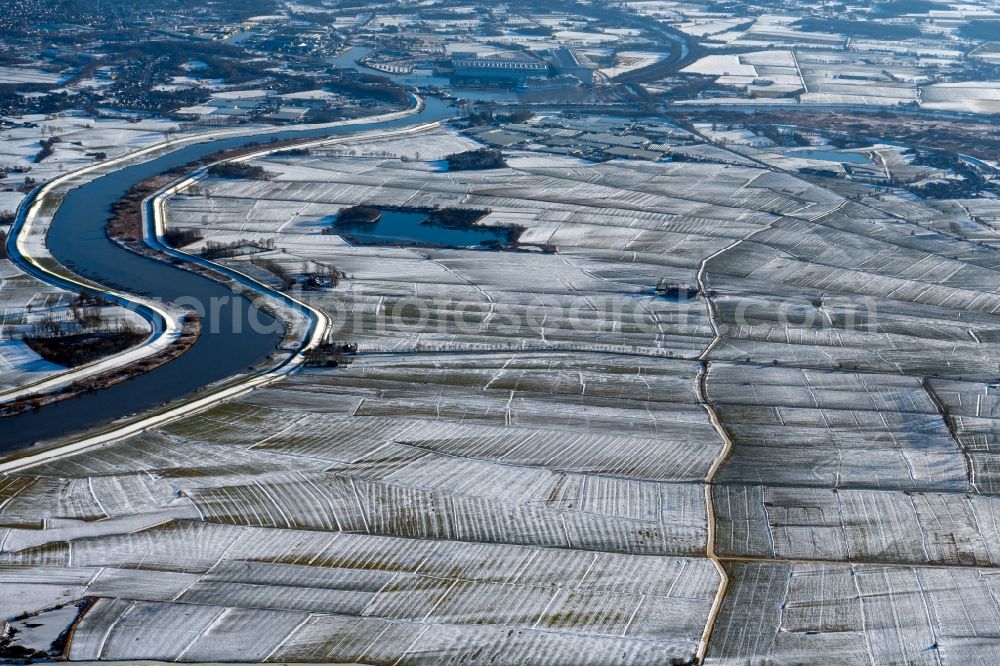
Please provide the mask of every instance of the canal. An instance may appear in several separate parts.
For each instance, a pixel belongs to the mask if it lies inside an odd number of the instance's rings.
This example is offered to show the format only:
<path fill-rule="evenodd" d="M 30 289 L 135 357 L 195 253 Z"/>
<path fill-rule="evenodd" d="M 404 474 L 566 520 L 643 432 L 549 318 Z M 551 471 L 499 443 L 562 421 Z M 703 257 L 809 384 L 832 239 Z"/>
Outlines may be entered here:
<path fill-rule="evenodd" d="M 282 338 L 281 328 L 268 314 L 259 311 L 244 297 L 236 295 L 224 286 L 198 274 L 129 252 L 107 238 L 104 228 L 112 206 L 133 184 L 214 153 L 272 139 L 309 139 L 419 124 L 447 118 L 454 114 L 445 102 L 431 97 L 419 113 L 395 120 L 300 130 L 288 129 L 256 130 L 248 134 L 189 145 L 162 156 L 109 173 L 68 192 L 55 215 L 48 237 L 48 246 L 56 259 L 71 270 L 104 286 L 165 301 L 203 304 L 206 312 L 201 336 L 186 354 L 154 370 L 98 392 L 48 405 L 38 410 L 0 419 L 0 455 L 24 448 L 36 442 L 61 438 L 173 402 L 205 387 L 249 370 L 273 354 Z"/>

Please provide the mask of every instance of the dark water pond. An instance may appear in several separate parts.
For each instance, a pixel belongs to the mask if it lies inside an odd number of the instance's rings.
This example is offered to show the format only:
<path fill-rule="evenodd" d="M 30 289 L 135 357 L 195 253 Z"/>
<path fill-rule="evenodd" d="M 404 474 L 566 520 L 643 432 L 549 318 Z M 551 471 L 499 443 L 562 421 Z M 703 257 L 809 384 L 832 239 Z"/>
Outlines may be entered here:
<path fill-rule="evenodd" d="M 511 240 L 508 230 L 480 226 L 465 228 L 450 227 L 427 222 L 428 213 L 390 210 L 383 210 L 380 219 L 374 223 L 335 224 L 333 231 L 352 243 L 367 245 L 412 245 L 438 247 L 463 248 L 482 245 L 506 244 Z"/>

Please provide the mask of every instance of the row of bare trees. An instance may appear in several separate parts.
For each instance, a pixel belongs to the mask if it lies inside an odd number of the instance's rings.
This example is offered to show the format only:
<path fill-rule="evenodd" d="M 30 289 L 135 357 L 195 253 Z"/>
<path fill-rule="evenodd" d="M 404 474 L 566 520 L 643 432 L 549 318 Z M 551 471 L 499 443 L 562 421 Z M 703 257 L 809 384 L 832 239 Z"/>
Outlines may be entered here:
<path fill-rule="evenodd" d="M 38 338 L 56 338 L 70 335 L 105 334 L 132 336 L 141 335 L 141 331 L 131 321 L 122 319 L 108 320 L 103 309 L 111 304 L 99 296 L 92 296 L 81 291 L 70 304 L 70 319 L 60 318 L 53 312 L 46 312 L 34 323 L 25 337 Z"/>

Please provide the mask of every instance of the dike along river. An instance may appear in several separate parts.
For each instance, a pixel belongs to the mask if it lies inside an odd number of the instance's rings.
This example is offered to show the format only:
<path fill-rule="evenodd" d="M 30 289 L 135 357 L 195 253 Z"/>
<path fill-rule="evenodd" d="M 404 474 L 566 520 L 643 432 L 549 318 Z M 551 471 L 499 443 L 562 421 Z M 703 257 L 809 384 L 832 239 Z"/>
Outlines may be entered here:
<path fill-rule="evenodd" d="M 152 409 L 188 395 L 201 388 L 248 370 L 274 352 L 282 337 L 279 326 L 264 326 L 277 332 L 269 334 L 254 332 L 247 323 L 255 319 L 262 323 L 274 322 L 269 315 L 259 311 L 244 297 L 235 295 L 226 287 L 194 273 L 129 252 L 108 239 L 104 229 L 112 204 L 121 198 L 131 186 L 147 178 L 217 152 L 271 139 L 319 138 L 430 122 L 454 115 L 449 105 L 435 98 L 428 98 L 421 112 L 394 120 L 308 130 L 277 129 L 189 145 L 163 156 L 104 175 L 69 192 L 56 212 L 48 238 L 48 247 L 58 261 L 79 274 L 105 286 L 168 301 L 206 303 L 201 336 L 186 354 L 154 370 L 100 391 L 48 405 L 36 411 L 0 419 L 0 454 L 22 449 L 35 442 L 62 437 Z M 213 312 L 208 303 L 226 303 Z"/>

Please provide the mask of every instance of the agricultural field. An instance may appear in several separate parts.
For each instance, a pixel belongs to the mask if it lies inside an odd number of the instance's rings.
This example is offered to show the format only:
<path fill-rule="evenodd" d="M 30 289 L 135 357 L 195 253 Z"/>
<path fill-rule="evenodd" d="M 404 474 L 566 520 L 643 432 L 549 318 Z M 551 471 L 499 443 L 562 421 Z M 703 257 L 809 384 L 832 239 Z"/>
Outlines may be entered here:
<path fill-rule="evenodd" d="M 775 6 L 740 3 L 724 8 L 697 3 L 683 6 L 654 1 L 630 3 L 631 9 L 683 32 L 699 46 L 698 57 L 681 68 L 679 81 L 695 82 L 694 87 L 679 85 L 676 77 L 646 82 L 649 92 L 687 103 L 719 105 L 763 104 L 921 109 L 992 115 L 999 111 L 995 68 L 996 6 L 989 2 L 969 2 L 960 6 L 936 2 L 845 3 L 834 12 L 818 12 L 815 6 L 794 1 Z"/>
<path fill-rule="evenodd" d="M 326 311 L 336 322 L 331 341 L 358 347 L 339 367 L 314 367 L 197 415 L 110 445 L 53 460 L 0 479 L 0 569 L 5 617 L 38 611 L 43 627 L 75 621 L 70 659 L 224 660 L 235 651 L 250 660 L 380 663 L 690 663 L 708 636 L 706 663 L 795 662 L 819 653 L 842 663 L 990 662 L 996 617 L 1000 535 L 997 530 L 996 375 L 1000 363 L 998 255 L 968 234 L 991 234 L 997 212 L 982 200 L 929 202 L 849 181 L 797 176 L 798 161 L 773 148 L 731 144 L 709 124 L 687 146 L 716 152 L 717 162 L 587 161 L 524 147 L 506 151 L 506 167 L 449 172 L 445 156 L 481 145 L 445 126 L 392 138 L 368 135 L 254 160 L 266 179 L 206 178 L 167 200 L 167 226 L 197 232 L 185 251 L 230 248 L 219 260 Z M 517 243 L 348 242 L 336 220 L 340 211 L 361 205 L 392 213 L 439 210 L 478 210 L 474 229 L 516 229 Z M 907 159 L 883 146 L 882 166 L 904 170 Z"/>
<path fill-rule="evenodd" d="M 58 114 L 28 114 L 18 117 L 0 118 L 0 168 L 7 174 L 0 182 L 0 212 L 14 212 L 31 185 L 47 182 L 69 171 L 98 162 L 109 157 L 116 157 L 164 140 L 180 130 L 178 123 L 160 119 L 151 119 L 138 122 L 91 118 L 81 111 L 69 111 Z M 50 147 L 48 151 L 42 150 L 47 141 Z"/>
<path fill-rule="evenodd" d="M 1000 664 L 1000 59 L 1000 3 L 982 0 L 547 2 L 244 0 L 194 7 L 172 0 L 121 3 L 21 0 L 0 18 L 0 415 L 0 604 L 0 663 L 66 662 L 572 666 L 984 665 Z M 86 279 L 96 296 L 44 283 L 57 262 Z M 116 304 L 162 302 L 165 330 Z M 181 302 L 204 309 L 180 322 Z"/>
<path fill-rule="evenodd" d="M 4 297 L 4 307 L 2 323 L 0 327 L 0 367 L 0 389 L 7 389 L 36 381 L 62 369 L 44 360 L 22 341 L 18 338 L 32 328 L 30 321 L 33 310 L 48 312 L 55 310 L 60 300 L 66 306 L 71 295 L 44 284 L 22 273 L 8 260 L 0 260 L 0 276 Z"/>

